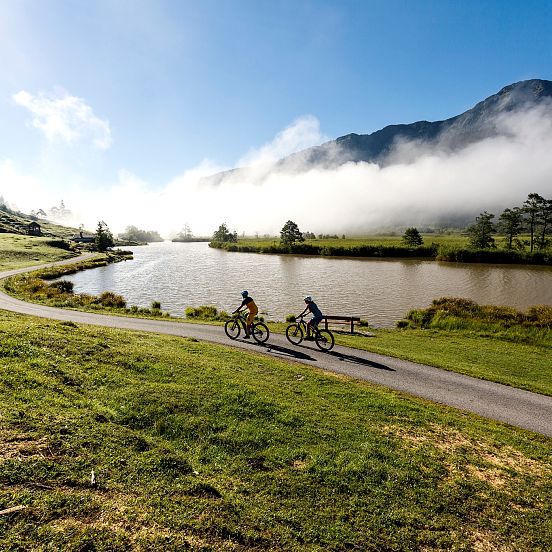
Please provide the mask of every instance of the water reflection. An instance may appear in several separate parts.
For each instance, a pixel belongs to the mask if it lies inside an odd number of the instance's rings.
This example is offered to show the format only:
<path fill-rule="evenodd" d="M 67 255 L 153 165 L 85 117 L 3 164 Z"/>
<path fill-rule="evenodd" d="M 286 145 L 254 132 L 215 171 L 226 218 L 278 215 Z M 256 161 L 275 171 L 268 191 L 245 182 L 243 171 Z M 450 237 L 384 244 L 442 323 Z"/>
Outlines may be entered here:
<path fill-rule="evenodd" d="M 552 268 L 544 267 L 440 263 L 420 260 L 359 259 L 264 255 L 227 252 L 209 248 L 206 243 L 177 243 L 166 242 L 133 248 L 134 260 L 75 274 L 65 278 L 74 282 L 76 291 L 96 294 L 109 289 L 126 297 L 129 305 L 148 306 L 156 299 L 173 315 L 182 316 L 186 307 L 212 303 L 221 309 L 233 310 L 241 301 L 240 290 L 247 289 L 270 319 L 284 319 L 287 314 L 300 312 L 303 308 L 302 298 L 309 293 L 326 313 L 359 316 L 376 326 L 391 326 L 411 308 L 425 307 L 435 298 L 446 296 L 467 297 L 480 303 L 510 305 L 520 309 L 536 304 L 552 304 Z"/>

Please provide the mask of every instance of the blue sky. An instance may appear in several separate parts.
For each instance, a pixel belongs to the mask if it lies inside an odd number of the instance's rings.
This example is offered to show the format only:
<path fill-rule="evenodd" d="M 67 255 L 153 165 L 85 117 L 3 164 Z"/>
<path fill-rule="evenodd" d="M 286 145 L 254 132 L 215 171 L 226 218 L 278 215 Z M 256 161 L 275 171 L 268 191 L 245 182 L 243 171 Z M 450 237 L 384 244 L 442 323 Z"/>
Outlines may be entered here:
<path fill-rule="evenodd" d="M 276 136 L 299 120 L 299 134 L 307 120 L 305 133 L 278 149 L 278 154 L 353 132 L 369 133 L 389 124 L 448 118 L 462 112 L 511 82 L 532 78 L 552 79 L 552 2 L 544 0 L 497 1 L 397 0 L 333 1 L 173 0 L 137 1 L 0 0 L 0 163 L 9 164 L 0 183 L 0 194 L 10 191 L 5 179 L 15 175 L 59 196 L 67 185 L 102 191 L 128 173 L 147 190 L 160 190 L 184 172 L 207 162 L 214 169 L 232 167 L 274 142 Z"/>

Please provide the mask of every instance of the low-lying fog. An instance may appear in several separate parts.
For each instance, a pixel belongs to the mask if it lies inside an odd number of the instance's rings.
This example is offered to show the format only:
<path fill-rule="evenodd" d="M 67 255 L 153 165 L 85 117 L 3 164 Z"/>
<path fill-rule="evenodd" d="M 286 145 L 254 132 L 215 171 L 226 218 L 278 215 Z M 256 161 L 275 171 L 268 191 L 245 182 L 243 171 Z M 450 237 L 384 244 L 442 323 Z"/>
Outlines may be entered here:
<path fill-rule="evenodd" d="M 99 219 L 104 219 L 115 233 L 132 224 L 147 230 L 156 230 L 166 237 L 174 235 L 187 223 L 195 235 L 210 235 L 223 221 L 240 234 L 277 234 L 287 219 L 295 220 L 301 229 L 319 233 L 365 233 L 382 227 L 412 225 L 423 226 L 451 218 L 473 217 L 484 210 L 499 214 L 503 208 L 520 205 L 532 191 L 549 198 L 552 191 L 552 106 L 545 104 L 533 109 L 500 117 L 495 123 L 502 131 L 502 136 L 484 140 L 452 153 L 444 146 L 448 141 L 445 135 L 437 146 L 414 142 L 396 144 L 385 167 L 367 163 L 347 163 L 335 169 L 304 168 L 293 173 L 270 170 L 275 162 L 285 155 L 328 140 L 320 131 L 318 121 L 310 116 L 299 119 L 275 137 L 272 142 L 245 154 L 235 166 L 247 166 L 249 170 L 229 175 L 216 184 L 207 183 L 203 177 L 227 169 L 208 161 L 187 171 L 161 186 L 146 182 L 128 170 L 121 170 L 114 182 L 98 192 L 94 187 L 83 183 L 65 189 L 62 198 L 74 216 L 62 222 L 94 229 Z M 60 200 L 42 185 L 41 177 L 17 173 L 9 161 L 0 161 L 1 194 L 13 205 L 26 212 L 48 207 Z"/>

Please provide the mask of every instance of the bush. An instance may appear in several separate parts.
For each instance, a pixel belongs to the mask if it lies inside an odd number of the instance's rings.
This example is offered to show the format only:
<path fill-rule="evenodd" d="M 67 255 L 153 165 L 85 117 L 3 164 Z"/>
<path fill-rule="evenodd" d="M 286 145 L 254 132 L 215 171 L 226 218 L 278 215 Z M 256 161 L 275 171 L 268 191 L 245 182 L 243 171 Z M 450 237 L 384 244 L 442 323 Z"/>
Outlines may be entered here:
<path fill-rule="evenodd" d="M 151 305 L 151 308 L 155 310 L 160 310 L 161 308 L 161 303 L 158 301 L 153 301 Z"/>
<path fill-rule="evenodd" d="M 126 301 L 122 296 L 109 291 L 105 291 L 98 297 L 97 302 L 103 306 L 108 307 L 124 308 L 126 305 Z"/>
<path fill-rule="evenodd" d="M 550 344 L 552 325 L 552 306 L 540 305 L 531 307 L 524 313 L 508 306 L 480 305 L 471 300 L 460 298 L 441 298 L 433 301 L 431 306 L 425 309 L 410 310 L 405 319 L 397 323 L 398 328 L 428 328 L 446 330 L 461 330 L 492 335 L 499 338 L 517 342 Z"/>
<path fill-rule="evenodd" d="M 53 283 L 49 285 L 50 288 L 57 289 L 59 293 L 72 293 L 73 291 L 74 286 L 73 282 L 66 280 L 60 280 L 58 281 Z"/>
<path fill-rule="evenodd" d="M 208 321 L 225 320 L 229 318 L 228 312 L 223 311 L 218 312 L 216 306 L 208 305 L 203 305 L 198 307 L 186 307 L 185 312 L 186 318 L 198 320 L 210 320 Z"/>
<path fill-rule="evenodd" d="M 291 314 L 290 314 L 286 316 L 285 321 L 289 323 L 293 323 L 296 322 L 296 316 Z"/>

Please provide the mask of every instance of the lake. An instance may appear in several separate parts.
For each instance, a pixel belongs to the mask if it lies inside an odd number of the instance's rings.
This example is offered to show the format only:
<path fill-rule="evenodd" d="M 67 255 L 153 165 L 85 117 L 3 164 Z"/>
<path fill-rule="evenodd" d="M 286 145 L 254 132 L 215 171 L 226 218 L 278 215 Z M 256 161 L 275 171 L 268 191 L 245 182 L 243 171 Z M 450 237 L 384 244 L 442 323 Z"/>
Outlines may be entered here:
<path fill-rule="evenodd" d="M 163 309 L 176 316 L 183 316 L 186 307 L 210 304 L 227 311 L 234 310 L 241 302 L 240 292 L 246 288 L 268 320 L 284 320 L 287 314 L 297 314 L 304 309 L 303 296 L 311 295 L 325 314 L 360 316 L 375 327 L 391 327 L 411 309 L 428 306 L 434 298 L 449 296 L 468 298 L 482 304 L 508 305 L 523 310 L 535 304 L 552 304 L 552 267 L 445 263 L 425 260 L 393 260 L 362 258 L 341 258 L 235 253 L 209 248 L 207 243 L 182 243 L 162 242 L 140 247 L 130 247 L 135 259 L 63 277 L 74 282 L 75 292 L 97 294 L 107 290 L 123 295 L 129 305 L 150 306 L 152 301 L 160 301 Z"/>

